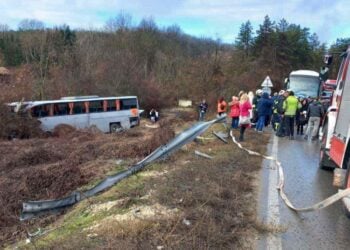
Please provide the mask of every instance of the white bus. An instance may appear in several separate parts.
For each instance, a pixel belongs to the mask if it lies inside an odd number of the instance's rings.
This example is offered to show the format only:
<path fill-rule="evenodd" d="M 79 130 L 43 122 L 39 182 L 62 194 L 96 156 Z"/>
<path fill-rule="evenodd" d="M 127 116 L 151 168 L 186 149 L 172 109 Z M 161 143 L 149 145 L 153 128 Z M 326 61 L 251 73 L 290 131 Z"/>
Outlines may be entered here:
<path fill-rule="evenodd" d="M 37 118 L 41 123 L 41 128 L 45 131 L 51 132 L 57 125 L 66 124 L 78 128 L 87 128 L 91 126 L 95 126 L 103 132 L 117 132 L 124 129 L 128 129 L 139 124 L 140 116 L 138 101 L 137 96 L 110 97 L 88 96 L 77 96 L 75 97 L 64 97 L 58 100 L 33 101 L 20 103 L 12 103 L 8 104 L 13 108 L 13 111 L 18 111 L 20 105 L 21 110 L 29 113 L 33 118 Z"/>
<path fill-rule="evenodd" d="M 319 73 L 314 71 L 308 70 L 298 70 L 296 71 L 292 71 L 289 76 L 290 77 L 286 79 L 286 89 L 290 89 L 294 92 L 295 96 L 300 97 L 306 98 L 309 97 L 315 98 L 319 96 L 321 82 L 320 78 Z"/>

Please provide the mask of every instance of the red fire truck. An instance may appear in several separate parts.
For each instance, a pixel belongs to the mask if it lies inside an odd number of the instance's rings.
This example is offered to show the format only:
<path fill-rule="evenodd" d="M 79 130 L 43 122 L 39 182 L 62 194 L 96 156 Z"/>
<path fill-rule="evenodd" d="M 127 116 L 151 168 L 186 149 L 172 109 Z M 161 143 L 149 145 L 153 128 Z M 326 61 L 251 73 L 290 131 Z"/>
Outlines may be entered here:
<path fill-rule="evenodd" d="M 334 183 L 338 183 L 337 186 L 345 189 L 350 187 L 350 145 L 349 141 L 350 133 L 350 69 L 349 65 L 350 59 L 350 45 L 346 52 L 341 55 L 342 61 L 336 81 L 337 87 L 333 94 L 331 104 L 327 111 L 323 127 L 321 133 L 320 168 L 337 168 L 334 175 L 339 181 L 334 181 Z M 350 197 L 345 197 L 343 201 L 348 211 L 350 211 Z"/>
<path fill-rule="evenodd" d="M 336 80 L 333 80 L 329 79 L 324 82 L 322 82 L 321 86 L 321 90 L 319 98 L 320 98 L 320 101 L 324 108 L 324 110 L 327 110 L 329 106 L 330 106 L 332 101 L 332 97 L 337 85 L 336 84 Z"/>

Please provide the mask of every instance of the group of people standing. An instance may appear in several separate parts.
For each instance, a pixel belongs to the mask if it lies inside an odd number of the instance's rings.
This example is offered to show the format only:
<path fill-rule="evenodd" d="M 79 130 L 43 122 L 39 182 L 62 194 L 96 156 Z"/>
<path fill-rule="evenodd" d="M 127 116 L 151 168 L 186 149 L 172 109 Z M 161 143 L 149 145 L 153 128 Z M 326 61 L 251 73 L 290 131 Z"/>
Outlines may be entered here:
<path fill-rule="evenodd" d="M 242 141 L 244 140 L 244 133 L 246 129 L 251 126 L 251 112 L 252 106 L 249 98 L 247 93 L 241 91 L 238 96 L 232 96 L 231 102 L 227 103 L 223 97 L 219 98 L 217 105 L 217 115 L 219 116 L 226 115 L 227 109 L 230 106 L 230 112 L 229 114 L 232 119 L 231 125 L 232 129 L 236 129 L 240 128 L 240 133 L 239 140 Z M 208 108 L 208 104 L 203 99 L 199 106 L 199 120 L 204 120 L 204 116 Z"/>
<path fill-rule="evenodd" d="M 287 136 L 290 140 L 294 140 L 294 129 L 296 124 L 297 130 L 297 135 L 304 135 L 304 126 L 308 124 L 304 139 L 308 139 L 308 135 L 311 133 L 312 139 L 316 139 L 321 120 L 324 114 L 323 108 L 318 99 L 296 98 L 292 90 L 286 91 L 282 90 L 272 96 L 261 90 L 257 90 L 254 98 L 248 98 L 254 94 L 241 91 L 238 96 L 232 96 L 232 100 L 227 104 L 223 97 L 219 98 L 217 105 L 217 115 L 220 116 L 226 113 L 229 106 L 229 115 L 232 119 L 231 126 L 232 129 L 240 129 L 239 141 L 243 141 L 246 128 L 255 126 L 255 130 L 259 133 L 262 133 L 264 128 L 271 123 L 273 129 L 276 133 L 276 136 L 282 137 Z M 204 99 L 199 106 L 199 120 L 203 120 L 208 109 L 208 105 Z"/>
<path fill-rule="evenodd" d="M 304 135 L 304 127 L 307 123 L 307 129 L 305 134 L 304 139 L 308 139 L 310 133 L 313 140 L 317 139 L 317 136 L 321 120 L 324 115 L 324 111 L 322 105 L 317 98 L 299 98 L 295 97 L 293 91 L 285 91 L 281 90 L 277 98 L 275 99 L 273 109 L 273 117 L 272 124 L 277 136 L 281 137 L 288 136 L 292 141 L 294 138 L 294 129 L 296 124 L 297 130 L 297 135 Z"/>

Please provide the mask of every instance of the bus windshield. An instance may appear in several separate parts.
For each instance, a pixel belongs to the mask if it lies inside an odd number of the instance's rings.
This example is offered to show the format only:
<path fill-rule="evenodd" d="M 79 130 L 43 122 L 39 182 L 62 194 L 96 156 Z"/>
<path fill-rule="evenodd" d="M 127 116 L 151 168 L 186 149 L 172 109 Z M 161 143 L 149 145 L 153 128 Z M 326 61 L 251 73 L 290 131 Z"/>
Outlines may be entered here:
<path fill-rule="evenodd" d="M 308 76 L 301 76 L 293 75 L 295 76 L 290 76 L 289 83 L 289 89 L 291 89 L 295 94 L 295 96 L 302 97 L 314 97 L 312 98 L 318 97 L 320 82 L 320 81 L 318 77 Z"/>

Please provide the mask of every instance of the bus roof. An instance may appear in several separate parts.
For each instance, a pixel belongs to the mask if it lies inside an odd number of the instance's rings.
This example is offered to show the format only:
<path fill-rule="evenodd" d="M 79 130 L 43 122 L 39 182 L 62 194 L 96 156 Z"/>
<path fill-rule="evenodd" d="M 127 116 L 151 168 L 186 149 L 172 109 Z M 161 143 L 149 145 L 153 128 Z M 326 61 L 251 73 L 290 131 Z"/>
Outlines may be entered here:
<path fill-rule="evenodd" d="M 292 71 L 290 74 L 290 76 L 306 76 L 319 77 L 319 73 L 315 71 L 307 70 L 298 70 L 296 71 Z"/>
<path fill-rule="evenodd" d="M 93 101 L 105 100 L 124 99 L 137 98 L 136 96 L 132 96 L 106 97 L 88 96 L 84 97 L 85 96 L 79 97 L 81 96 L 78 96 L 74 97 L 65 97 L 61 99 L 53 100 L 32 101 L 28 101 L 21 103 L 29 106 L 27 107 L 32 107 L 34 106 L 47 104 L 64 103 L 76 102 Z M 13 106 L 19 103 L 20 102 L 12 102 L 14 103 L 10 103 L 7 105 Z"/>

